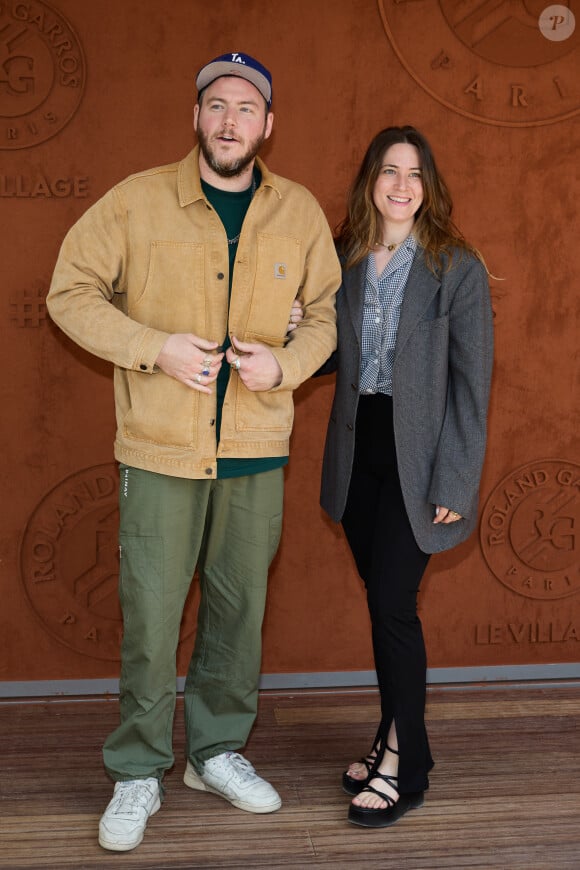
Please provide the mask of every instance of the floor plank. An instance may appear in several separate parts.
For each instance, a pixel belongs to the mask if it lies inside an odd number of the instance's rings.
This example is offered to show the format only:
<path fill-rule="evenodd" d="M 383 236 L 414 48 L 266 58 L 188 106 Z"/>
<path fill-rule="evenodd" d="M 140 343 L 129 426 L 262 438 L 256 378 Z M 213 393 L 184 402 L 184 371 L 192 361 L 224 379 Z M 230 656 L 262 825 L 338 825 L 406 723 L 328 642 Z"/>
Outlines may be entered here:
<path fill-rule="evenodd" d="M 378 832 L 347 824 L 348 797 L 340 790 L 340 775 L 346 764 L 368 749 L 379 710 L 376 691 L 265 693 L 260 698 L 260 714 L 246 752 L 261 774 L 273 781 L 284 799 L 280 812 L 260 817 L 237 810 L 216 796 L 188 790 L 182 782 L 184 745 L 182 702 L 178 704 L 175 732 L 176 764 L 166 777 L 167 795 L 161 811 L 151 818 L 142 846 L 122 855 L 102 851 L 96 841 L 97 821 L 112 792 L 102 768 L 100 752 L 103 739 L 118 719 L 115 699 L 58 699 L 0 703 L 0 868 L 106 870 L 119 867 L 164 870 L 171 868 L 250 870 L 257 868 L 364 870 L 436 870 L 442 868 L 489 868 L 539 870 L 580 867 L 580 685 L 570 684 L 539 687 L 430 688 L 428 702 L 429 733 L 436 762 L 424 808 L 409 813 L 395 826 Z"/>

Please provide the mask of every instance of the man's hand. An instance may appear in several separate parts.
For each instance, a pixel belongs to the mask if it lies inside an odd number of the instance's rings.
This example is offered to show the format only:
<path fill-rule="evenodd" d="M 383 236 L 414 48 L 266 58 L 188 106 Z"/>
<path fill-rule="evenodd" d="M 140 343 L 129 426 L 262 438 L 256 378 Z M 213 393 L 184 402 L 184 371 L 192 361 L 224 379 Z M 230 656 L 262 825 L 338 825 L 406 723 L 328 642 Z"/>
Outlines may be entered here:
<path fill-rule="evenodd" d="M 223 352 L 216 352 L 218 347 L 217 342 L 208 341 L 192 334 L 172 334 L 165 342 L 156 360 L 156 364 L 168 375 L 176 379 L 192 389 L 208 394 L 213 391 L 208 387 L 216 380 L 224 356 Z"/>
<path fill-rule="evenodd" d="M 259 343 L 240 342 L 232 335 L 231 340 L 232 347 L 227 348 L 226 355 L 227 361 L 237 373 L 246 387 L 252 391 L 266 391 L 280 384 L 282 379 L 282 371 L 276 358 L 268 347 Z"/>

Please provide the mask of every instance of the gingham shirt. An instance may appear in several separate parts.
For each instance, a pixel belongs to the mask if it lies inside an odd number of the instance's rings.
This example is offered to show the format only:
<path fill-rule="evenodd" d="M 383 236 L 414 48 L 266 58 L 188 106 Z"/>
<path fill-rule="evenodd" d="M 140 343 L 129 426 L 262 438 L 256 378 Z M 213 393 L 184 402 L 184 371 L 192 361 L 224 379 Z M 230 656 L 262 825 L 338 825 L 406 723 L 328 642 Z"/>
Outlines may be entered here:
<path fill-rule="evenodd" d="M 375 259 L 372 253 L 367 256 L 362 333 L 362 360 L 359 390 L 361 394 L 373 394 L 378 392 L 392 395 L 392 373 L 396 340 L 401 306 L 417 243 L 413 236 L 409 236 L 398 248 L 380 276 L 377 276 Z"/>

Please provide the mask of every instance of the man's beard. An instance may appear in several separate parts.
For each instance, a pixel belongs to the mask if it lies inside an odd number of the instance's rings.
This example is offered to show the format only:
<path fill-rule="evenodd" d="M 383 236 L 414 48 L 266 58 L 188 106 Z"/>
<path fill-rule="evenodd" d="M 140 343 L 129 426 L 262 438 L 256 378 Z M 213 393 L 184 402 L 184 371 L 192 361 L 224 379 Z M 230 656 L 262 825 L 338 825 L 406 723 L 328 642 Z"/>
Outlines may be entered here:
<path fill-rule="evenodd" d="M 201 152 L 207 164 L 220 176 L 224 178 L 229 178 L 241 175 L 248 166 L 252 163 L 259 151 L 265 137 L 263 133 L 255 139 L 250 142 L 247 151 L 241 156 L 235 159 L 229 158 L 225 158 L 220 161 L 212 150 L 207 137 L 202 130 L 198 127 L 197 135 Z"/>

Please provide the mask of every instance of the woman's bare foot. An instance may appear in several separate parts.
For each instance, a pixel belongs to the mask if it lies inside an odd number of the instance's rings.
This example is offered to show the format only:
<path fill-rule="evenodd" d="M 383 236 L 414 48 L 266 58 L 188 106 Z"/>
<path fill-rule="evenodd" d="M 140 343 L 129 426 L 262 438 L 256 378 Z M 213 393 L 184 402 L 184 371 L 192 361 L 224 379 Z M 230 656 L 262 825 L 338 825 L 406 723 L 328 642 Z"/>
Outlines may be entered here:
<path fill-rule="evenodd" d="M 367 787 L 371 786 L 379 792 L 389 797 L 390 801 L 384 799 L 372 791 L 364 789 L 356 796 L 352 800 L 353 805 L 370 809 L 385 809 L 389 806 L 397 802 L 399 794 L 395 787 L 379 777 L 373 777 L 369 782 Z M 382 760 L 378 767 L 377 772 L 384 775 L 392 777 L 396 786 L 399 760 L 398 754 L 394 752 L 387 746 Z"/>
<path fill-rule="evenodd" d="M 370 751 L 365 758 L 365 761 L 359 761 L 351 763 L 346 773 L 348 777 L 356 781 L 361 781 L 366 780 L 373 765 L 376 759 L 378 750 L 380 746 L 380 744 Z"/>

